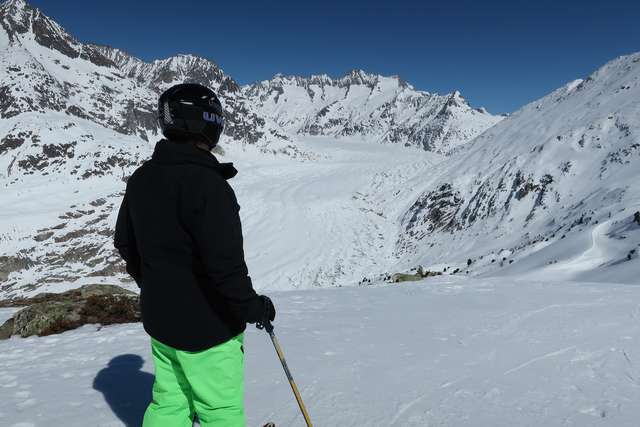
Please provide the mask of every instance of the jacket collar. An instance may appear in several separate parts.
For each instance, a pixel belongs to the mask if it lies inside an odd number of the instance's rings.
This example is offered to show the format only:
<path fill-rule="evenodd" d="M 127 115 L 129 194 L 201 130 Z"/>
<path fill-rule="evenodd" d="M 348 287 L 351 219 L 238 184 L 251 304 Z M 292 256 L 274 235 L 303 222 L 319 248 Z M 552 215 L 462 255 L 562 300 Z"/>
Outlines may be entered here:
<path fill-rule="evenodd" d="M 232 163 L 219 163 L 214 155 L 203 150 L 190 143 L 178 143 L 163 139 L 157 142 L 152 157 L 152 161 L 163 164 L 180 164 L 189 163 L 198 165 L 216 170 L 223 178 L 227 180 L 236 176 L 238 172 Z"/>

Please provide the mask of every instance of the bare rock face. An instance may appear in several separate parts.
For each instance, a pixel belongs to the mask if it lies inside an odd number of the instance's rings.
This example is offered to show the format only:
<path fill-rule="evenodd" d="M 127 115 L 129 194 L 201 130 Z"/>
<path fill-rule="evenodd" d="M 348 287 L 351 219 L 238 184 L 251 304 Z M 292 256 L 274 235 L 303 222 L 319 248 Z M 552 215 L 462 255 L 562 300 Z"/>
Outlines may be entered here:
<path fill-rule="evenodd" d="M 35 335 L 44 336 L 59 333 L 79 327 L 85 324 L 99 324 L 104 325 L 136 322 L 140 321 L 139 297 L 133 293 L 117 286 L 109 285 L 86 285 L 80 288 L 58 294 L 44 293 L 32 298 L 25 298 L 0 302 L 0 306 L 26 306 L 0 327 L 0 339 L 6 339 L 12 336 L 26 337 Z"/>

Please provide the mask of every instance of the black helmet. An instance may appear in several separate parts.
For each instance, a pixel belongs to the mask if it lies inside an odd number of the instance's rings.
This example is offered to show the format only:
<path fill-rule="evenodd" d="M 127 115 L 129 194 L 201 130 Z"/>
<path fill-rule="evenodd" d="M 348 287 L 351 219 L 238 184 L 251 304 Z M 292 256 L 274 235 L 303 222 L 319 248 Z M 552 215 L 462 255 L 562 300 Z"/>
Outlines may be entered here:
<path fill-rule="evenodd" d="M 196 139 L 201 140 L 207 144 L 210 149 L 216 146 L 224 127 L 224 120 L 221 103 L 215 93 L 207 87 L 197 84 L 178 84 L 165 91 L 159 98 L 158 115 L 159 124 L 163 134 L 168 139 L 177 140 Z"/>

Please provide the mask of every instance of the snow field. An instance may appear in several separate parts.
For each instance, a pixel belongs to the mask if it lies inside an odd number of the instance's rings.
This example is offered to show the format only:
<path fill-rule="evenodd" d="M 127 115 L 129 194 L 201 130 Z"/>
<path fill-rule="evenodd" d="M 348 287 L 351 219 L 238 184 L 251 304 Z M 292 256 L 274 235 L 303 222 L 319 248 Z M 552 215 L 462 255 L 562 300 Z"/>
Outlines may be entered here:
<path fill-rule="evenodd" d="M 271 294 L 278 308 L 276 332 L 315 424 L 321 426 L 604 426 L 635 427 L 640 416 L 640 342 L 640 286 L 558 282 L 440 277 L 402 285 L 279 292 Z M 1 426 L 119 426 L 140 416 L 146 405 L 153 370 L 147 337 L 139 324 L 97 328 L 93 324 L 61 335 L 43 338 L 13 338 L 0 344 Z M 250 325 L 246 334 L 246 408 L 250 427 L 273 419 L 280 426 L 304 425 L 268 336 Z"/>

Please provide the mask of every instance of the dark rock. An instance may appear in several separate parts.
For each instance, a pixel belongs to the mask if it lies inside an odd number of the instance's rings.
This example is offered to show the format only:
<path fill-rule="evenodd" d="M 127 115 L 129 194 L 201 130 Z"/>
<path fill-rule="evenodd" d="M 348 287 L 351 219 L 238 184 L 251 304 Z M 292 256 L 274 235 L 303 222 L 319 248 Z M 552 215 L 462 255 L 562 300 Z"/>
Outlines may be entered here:
<path fill-rule="evenodd" d="M 0 339 L 6 339 L 14 335 L 25 337 L 34 335 L 43 336 L 59 333 L 76 328 L 85 324 L 99 324 L 104 325 L 136 322 L 140 321 L 141 317 L 139 306 L 139 298 L 136 294 L 114 285 L 86 285 L 81 288 L 58 294 L 44 293 L 32 298 L 17 299 L 8 302 L 15 306 L 27 305 L 27 307 L 19 311 L 10 319 L 0 326 Z M 3 301 L 0 305 L 8 306 L 7 302 Z"/>
<path fill-rule="evenodd" d="M 88 120 L 91 120 L 91 117 L 83 111 L 80 107 L 74 105 L 70 105 L 66 110 L 66 113 L 73 116 Z"/>
<path fill-rule="evenodd" d="M 12 136 L 10 133 L 0 140 L 0 155 L 1 155 L 10 150 L 15 149 L 19 147 L 24 143 L 24 139 L 20 137 Z"/>
<path fill-rule="evenodd" d="M 55 233 L 51 232 L 44 232 L 33 237 L 34 240 L 38 242 L 41 242 L 46 240 L 50 238 Z"/>
<path fill-rule="evenodd" d="M 106 202 L 107 201 L 103 198 L 100 198 L 95 200 L 91 202 L 90 201 L 90 205 L 94 206 L 95 207 L 101 206 L 105 204 Z"/>
<path fill-rule="evenodd" d="M 438 189 L 422 195 L 409 209 L 405 218 L 407 231 L 417 224 L 428 224 L 428 231 L 431 232 L 437 230 L 449 231 L 459 228 L 459 224 L 456 221 L 455 216 L 463 202 L 463 199 L 458 191 L 454 191 L 450 184 L 446 183 L 441 185 Z"/>
<path fill-rule="evenodd" d="M 14 323 L 14 319 L 12 318 L 5 322 L 1 325 L 0 326 L 0 340 L 2 340 L 10 338 L 13 333 Z"/>
<path fill-rule="evenodd" d="M 422 280 L 422 277 L 418 274 L 417 274 L 396 273 L 391 276 L 391 279 L 393 283 L 397 283 L 409 281 L 417 281 Z"/>
<path fill-rule="evenodd" d="M 48 158 L 73 158 L 75 155 L 74 149 L 75 143 L 69 143 L 65 144 L 46 144 L 42 146 L 42 151 L 44 155 Z"/>
<path fill-rule="evenodd" d="M 0 300 L 0 307 L 15 307 L 26 306 L 43 302 L 77 300 L 94 295 L 111 295 L 118 294 L 134 296 L 134 293 L 116 285 L 96 284 L 89 284 L 81 287 L 60 293 L 41 293 L 33 297 L 27 298 L 16 298 L 9 300 Z"/>

